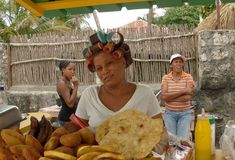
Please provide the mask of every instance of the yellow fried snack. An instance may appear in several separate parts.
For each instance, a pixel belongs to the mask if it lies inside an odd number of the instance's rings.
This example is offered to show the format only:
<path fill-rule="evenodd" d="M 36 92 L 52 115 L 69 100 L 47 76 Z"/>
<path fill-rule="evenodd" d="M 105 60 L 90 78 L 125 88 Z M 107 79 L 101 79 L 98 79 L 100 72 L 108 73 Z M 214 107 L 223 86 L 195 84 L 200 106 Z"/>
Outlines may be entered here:
<path fill-rule="evenodd" d="M 33 136 L 36 137 L 40 130 L 39 122 L 37 118 L 33 116 L 31 116 L 30 119 L 30 130 L 28 134 Z"/>
<path fill-rule="evenodd" d="M 46 143 L 44 147 L 44 150 L 52 150 L 56 148 L 60 145 L 60 138 L 55 136 L 53 137 L 51 137 Z"/>
<path fill-rule="evenodd" d="M 0 160 L 13 160 L 13 156 L 11 152 L 7 149 L 2 147 L 0 147 Z"/>
<path fill-rule="evenodd" d="M 138 159 L 141 160 L 163 160 L 161 158 L 155 157 L 145 157 L 147 158 Z"/>
<path fill-rule="evenodd" d="M 78 131 L 64 135 L 60 137 L 60 143 L 65 146 L 70 147 L 75 147 L 81 143 L 81 137 Z"/>
<path fill-rule="evenodd" d="M 158 143 L 163 132 L 163 123 L 162 119 L 153 119 L 144 114 L 144 113 L 133 110 L 126 110 L 115 115 L 101 124 L 100 126 L 96 128 L 96 140 L 99 145 L 108 145 L 112 146 L 115 150 L 123 155 L 128 159 L 138 159 L 146 157 L 152 150 L 154 146 Z"/>
<path fill-rule="evenodd" d="M 95 144 L 95 137 L 94 133 L 87 128 L 83 128 L 78 131 L 80 134 L 82 141 L 83 144 L 89 144 L 90 145 Z"/>
<path fill-rule="evenodd" d="M 34 151 L 34 150 L 27 148 L 23 148 L 22 150 L 22 154 L 25 159 L 30 160 L 38 160 L 41 156 L 39 153 Z"/>
<path fill-rule="evenodd" d="M 51 124 L 45 116 L 43 114 L 41 121 L 39 122 L 40 130 L 37 136 L 38 141 L 43 145 L 45 144 L 48 139 L 51 135 L 53 131 L 53 128 Z"/>
<path fill-rule="evenodd" d="M 0 160 L 7 160 L 8 155 L 3 152 L 0 150 Z"/>
<path fill-rule="evenodd" d="M 62 146 L 57 148 L 54 150 L 61 152 L 72 155 L 76 155 L 74 154 L 74 150 L 72 148 L 64 146 Z"/>
<path fill-rule="evenodd" d="M 0 132 L 0 149 L 1 147 L 5 148 L 6 144 L 4 140 L 2 139 L 1 134 Z"/>
<path fill-rule="evenodd" d="M 26 145 L 16 145 L 12 146 L 9 148 L 10 150 L 14 155 L 15 156 L 18 158 L 21 157 L 26 158 L 24 159 L 28 160 L 28 156 L 29 156 L 36 159 L 37 158 L 38 160 L 40 156 L 41 156 L 39 152 L 34 148 L 32 146 Z"/>
<path fill-rule="evenodd" d="M 57 160 L 55 159 L 54 159 L 46 157 L 40 157 L 39 160 Z"/>
<path fill-rule="evenodd" d="M 9 146 L 17 145 L 19 144 L 23 144 L 25 143 L 25 139 L 23 135 L 22 135 L 18 132 L 16 130 L 4 129 L 1 132 L 1 136 L 5 143 Z"/>
<path fill-rule="evenodd" d="M 53 158 L 57 158 L 63 160 L 76 160 L 77 158 L 76 157 L 69 154 L 68 154 L 61 152 L 53 150 L 49 150 L 51 151 L 44 151 L 44 156 L 46 157 Z"/>
<path fill-rule="evenodd" d="M 28 160 L 26 159 L 21 155 L 17 156 L 14 156 L 13 159 L 16 160 Z"/>
<path fill-rule="evenodd" d="M 104 152 L 93 151 L 95 152 L 89 152 L 80 156 L 77 160 L 92 160 L 97 156 L 103 153 Z"/>
<path fill-rule="evenodd" d="M 42 145 L 41 144 L 34 136 L 30 135 L 26 135 L 25 141 L 26 145 L 32 146 L 33 147 L 41 154 L 42 154 L 44 150 Z"/>
<path fill-rule="evenodd" d="M 70 133 L 63 127 L 59 127 L 61 128 L 57 128 L 51 135 L 51 137 L 55 136 L 60 137 L 63 135 Z"/>
<path fill-rule="evenodd" d="M 107 153 L 103 153 L 93 158 L 95 159 L 92 160 L 100 160 L 105 159 L 120 160 L 126 160 L 126 159 L 123 155 L 115 153 L 105 152 Z"/>
<path fill-rule="evenodd" d="M 39 160 L 60 160 L 62 159 L 58 159 L 56 158 L 57 159 L 52 158 L 44 157 L 40 157 Z"/>
<path fill-rule="evenodd" d="M 98 145 L 94 145 L 90 146 L 84 146 L 80 147 L 77 151 L 77 157 L 79 157 L 87 153 L 92 152 L 115 152 L 114 148 L 110 146 Z"/>
<path fill-rule="evenodd" d="M 72 122 L 66 122 L 64 126 L 63 127 L 70 133 L 74 132 L 79 130 L 79 127 Z"/>

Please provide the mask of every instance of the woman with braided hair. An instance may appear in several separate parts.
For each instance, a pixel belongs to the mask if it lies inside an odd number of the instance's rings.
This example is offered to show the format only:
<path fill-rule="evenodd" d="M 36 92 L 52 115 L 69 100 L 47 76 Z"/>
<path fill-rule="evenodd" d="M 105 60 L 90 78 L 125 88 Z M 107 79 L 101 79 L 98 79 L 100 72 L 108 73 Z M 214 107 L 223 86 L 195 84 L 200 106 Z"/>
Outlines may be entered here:
<path fill-rule="evenodd" d="M 64 60 L 66 61 L 61 61 L 59 65 L 59 69 L 61 70 L 62 74 L 62 76 L 60 80 L 58 81 L 57 86 L 57 92 L 60 98 L 61 102 L 61 109 L 59 113 L 58 118 L 59 121 L 62 126 L 66 123 L 64 122 L 70 121 L 69 118 L 71 114 L 75 113 L 77 106 L 78 99 L 77 96 L 78 84 L 78 80 L 75 76 L 75 64 L 69 61 Z"/>
<path fill-rule="evenodd" d="M 85 121 L 93 131 L 98 126 L 104 121 L 114 115 L 127 109 L 135 109 L 139 111 L 143 112 L 149 116 L 155 118 L 161 117 L 159 104 L 152 91 L 149 87 L 127 81 L 126 76 L 126 68 L 130 66 L 133 61 L 131 57 L 131 53 L 128 45 L 124 41 L 123 35 L 117 32 L 113 32 L 106 34 L 98 32 L 90 36 L 91 46 L 83 50 L 83 54 L 86 59 L 88 69 L 92 72 L 96 72 L 97 76 L 101 80 L 102 84 L 95 85 L 89 87 L 85 90 L 83 92 L 76 111 L 76 116 Z M 114 39 L 114 35 L 116 38 Z"/>

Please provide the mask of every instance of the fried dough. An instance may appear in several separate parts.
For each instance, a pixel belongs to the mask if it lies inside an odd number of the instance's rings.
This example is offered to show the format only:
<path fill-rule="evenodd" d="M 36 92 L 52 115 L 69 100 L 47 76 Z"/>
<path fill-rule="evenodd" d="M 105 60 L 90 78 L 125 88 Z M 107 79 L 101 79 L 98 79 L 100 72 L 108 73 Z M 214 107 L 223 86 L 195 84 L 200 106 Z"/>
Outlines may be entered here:
<path fill-rule="evenodd" d="M 79 130 L 80 128 L 72 122 L 66 122 L 64 126 L 63 127 L 70 133 L 74 132 Z"/>
<path fill-rule="evenodd" d="M 162 119 L 153 119 L 149 117 L 143 113 L 135 110 L 126 110 L 115 115 L 103 122 L 100 126 L 96 128 L 96 140 L 99 145 L 108 145 L 112 146 L 115 150 L 123 155 L 128 159 L 140 159 L 146 157 L 152 150 L 154 146 L 158 143 L 163 132 L 163 123 Z"/>
<path fill-rule="evenodd" d="M 5 143 L 9 146 L 17 145 L 19 144 L 23 144 L 25 143 L 25 139 L 23 135 L 22 135 L 18 132 L 15 130 L 7 129 L 3 129 L 1 132 L 1 136 Z"/>
<path fill-rule="evenodd" d="M 33 136 L 36 137 L 37 137 L 38 134 L 40 129 L 39 122 L 36 117 L 32 116 L 30 118 L 30 130 L 28 134 Z"/>
<path fill-rule="evenodd" d="M 107 153 L 103 153 L 93 158 L 93 160 L 101 160 L 105 159 L 114 160 L 127 160 L 123 155 L 115 153 L 105 152 Z"/>
<path fill-rule="evenodd" d="M 51 137 L 46 143 L 44 147 L 44 150 L 52 150 L 56 148 L 60 145 L 60 138 L 58 137 L 53 136 L 55 137 Z"/>
<path fill-rule="evenodd" d="M 14 155 L 14 156 L 19 157 L 23 157 L 27 160 L 28 160 L 28 156 L 30 156 L 30 157 L 39 159 L 40 155 L 41 156 L 39 152 L 34 148 L 32 146 L 26 145 L 16 145 L 12 146 L 9 148 L 10 150 Z"/>
<path fill-rule="evenodd" d="M 13 156 L 11 152 L 7 149 L 2 147 L 0 147 L 0 160 L 13 160 Z"/>
<path fill-rule="evenodd" d="M 23 148 L 22 150 L 22 154 L 25 159 L 30 160 L 38 160 L 41 156 L 39 153 L 34 151 L 34 150 L 27 148 Z"/>
<path fill-rule="evenodd" d="M 76 155 L 74 154 L 74 150 L 72 148 L 64 146 L 62 146 L 57 148 L 54 150 L 61 152 L 72 155 Z"/>
<path fill-rule="evenodd" d="M 53 158 L 57 158 L 63 160 L 76 160 L 77 158 L 76 157 L 69 154 L 68 154 L 61 152 L 53 150 L 49 150 L 51 151 L 44 151 L 44 156 L 46 157 Z"/>
<path fill-rule="evenodd" d="M 42 154 L 44 150 L 42 145 L 41 144 L 34 136 L 30 135 L 26 135 L 25 141 L 26 145 L 32 146 L 33 147 L 41 154 Z"/>
<path fill-rule="evenodd" d="M 77 160 L 92 160 L 99 155 L 103 153 L 104 152 L 93 151 L 95 152 L 89 152 L 85 154 L 80 156 Z"/>
<path fill-rule="evenodd" d="M 75 147 L 81 143 L 81 137 L 78 131 L 64 135 L 60 137 L 60 143 L 65 146 L 70 147 Z"/>
<path fill-rule="evenodd" d="M 61 128 L 58 128 L 55 130 L 54 131 L 51 135 L 51 137 L 55 136 L 60 137 L 63 135 L 70 133 L 63 127 L 59 127 Z"/>
<path fill-rule="evenodd" d="M 87 153 L 92 152 L 115 152 L 114 148 L 110 146 L 98 145 L 93 145 L 89 146 L 84 146 L 80 147 L 77 151 L 77 157 L 79 157 Z"/>
<path fill-rule="evenodd" d="M 89 144 L 90 145 L 95 144 L 95 134 L 87 128 L 83 128 L 78 131 L 80 134 L 82 141 L 83 144 Z"/>

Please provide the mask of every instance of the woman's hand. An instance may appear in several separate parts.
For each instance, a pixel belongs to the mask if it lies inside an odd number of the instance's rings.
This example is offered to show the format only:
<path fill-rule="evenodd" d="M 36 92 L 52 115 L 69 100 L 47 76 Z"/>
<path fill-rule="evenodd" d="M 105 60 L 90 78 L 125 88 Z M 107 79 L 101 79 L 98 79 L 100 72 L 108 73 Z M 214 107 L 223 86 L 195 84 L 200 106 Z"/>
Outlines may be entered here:
<path fill-rule="evenodd" d="M 78 82 L 78 78 L 74 76 L 73 76 L 71 80 L 72 84 L 73 82 L 74 87 L 77 87 L 79 83 Z"/>

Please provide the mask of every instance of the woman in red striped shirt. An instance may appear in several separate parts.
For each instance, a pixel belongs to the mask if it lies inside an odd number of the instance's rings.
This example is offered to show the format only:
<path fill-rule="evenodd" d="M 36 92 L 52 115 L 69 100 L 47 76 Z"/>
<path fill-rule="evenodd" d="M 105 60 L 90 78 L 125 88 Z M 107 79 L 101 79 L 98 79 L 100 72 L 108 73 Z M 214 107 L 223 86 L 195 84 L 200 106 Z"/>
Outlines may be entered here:
<path fill-rule="evenodd" d="M 179 54 L 173 54 L 170 59 L 170 66 L 173 70 L 168 74 L 163 77 L 161 87 L 162 92 L 162 96 L 161 97 L 164 102 L 166 109 L 164 115 L 164 120 L 167 130 L 172 133 L 180 137 L 187 139 L 189 139 L 190 131 L 190 124 L 192 119 L 191 100 L 193 95 L 194 89 L 194 82 L 192 76 L 183 71 L 184 64 L 186 59 L 185 58 L 185 57 Z"/>

